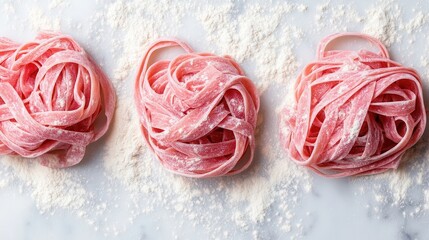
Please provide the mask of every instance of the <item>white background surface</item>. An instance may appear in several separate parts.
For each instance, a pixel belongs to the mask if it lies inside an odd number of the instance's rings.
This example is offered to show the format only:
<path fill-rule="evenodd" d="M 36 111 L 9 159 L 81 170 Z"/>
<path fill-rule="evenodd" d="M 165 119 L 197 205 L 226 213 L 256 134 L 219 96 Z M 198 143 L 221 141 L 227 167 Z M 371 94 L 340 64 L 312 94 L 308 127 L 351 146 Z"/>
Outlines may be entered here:
<path fill-rule="evenodd" d="M 409 214 L 424 204 L 423 191 L 428 185 L 426 173 L 422 185 L 414 186 L 398 206 L 394 204 L 387 181 L 378 178 L 360 179 L 324 179 L 311 173 L 312 190 L 308 193 L 299 194 L 298 203 L 293 205 L 291 210 L 294 214 L 291 232 L 286 232 L 281 230 L 277 224 L 266 221 L 251 224 L 248 230 L 229 222 L 228 206 L 224 212 L 210 214 L 219 218 L 213 221 L 222 231 L 211 231 L 215 226 L 195 225 L 184 217 L 160 206 L 148 213 L 143 213 L 130 222 L 129 194 L 119 182 L 108 180 L 104 171 L 101 159 L 103 140 L 90 146 L 85 159 L 81 164 L 68 170 L 77 176 L 82 177 L 87 190 L 97 195 L 97 201 L 110 203 L 106 213 L 95 217 L 96 225 L 90 225 L 75 213 L 65 209 L 55 209 L 54 213 L 41 214 L 31 196 L 31 189 L 18 180 L 0 190 L 0 239 L 173 239 L 198 239 L 215 238 L 248 239 L 252 238 L 271 239 L 287 239 L 291 237 L 310 239 L 429 239 L 429 217 L 426 211 L 420 211 L 413 216 Z M 61 31 L 74 37 L 101 64 L 108 75 L 112 77 L 117 61 L 111 53 L 110 48 L 115 40 L 121 41 L 123 35 L 110 29 L 106 25 L 98 27 L 103 31 L 92 32 L 88 24 L 95 14 L 103 11 L 110 2 L 75 1 L 59 13 L 54 9 L 48 9 L 49 1 L 8 1 L 0 0 L 0 35 L 22 42 L 33 39 L 38 30 L 38 26 L 32 26 L 29 14 L 33 9 L 41 9 L 44 14 L 61 21 L 60 26 Z M 313 58 L 318 41 L 327 34 L 335 32 L 328 26 L 314 33 L 316 7 L 307 0 L 308 10 L 304 13 L 291 14 L 285 18 L 283 24 L 296 25 L 305 31 L 302 42 L 296 44 L 294 51 L 300 69 Z M 428 55 L 428 39 L 426 35 L 428 28 L 427 24 L 421 28 L 421 33 L 413 33 L 416 39 L 414 43 L 409 44 L 410 33 L 401 33 L 402 41 L 393 44 L 388 48 L 394 59 L 419 70 L 423 77 L 425 94 L 428 90 L 427 71 L 420 63 L 422 57 Z M 291 83 L 272 84 L 261 96 L 264 123 L 262 129 L 266 134 L 258 141 L 259 146 L 270 141 L 264 137 L 277 138 L 276 117 L 274 110 L 282 101 L 282 92 L 277 89 L 287 89 Z M 184 22 L 177 36 L 185 40 L 196 49 L 201 51 L 214 49 L 217 54 L 229 54 L 224 52 L 216 52 L 216 47 L 210 46 L 201 27 L 190 14 L 189 19 Z M 429 13 L 429 3 L 425 1 L 417 2 L 404 1 L 400 3 L 402 11 L 401 16 L 405 19 L 410 19 L 414 15 L 413 8 Z M 127 79 L 117 84 L 118 94 L 124 96 L 132 92 L 134 68 Z M 413 162 L 428 161 L 424 145 L 418 152 L 408 155 Z M 256 82 L 260 81 L 255 75 L 255 65 L 245 61 L 243 65 L 246 72 Z M 276 161 L 287 161 L 287 159 L 266 159 L 258 152 L 255 161 L 264 167 L 265 162 Z M 354 8 L 364 13 L 366 8 L 373 3 L 368 0 L 353 4 Z M 279 202 L 274 202 L 267 211 L 268 218 L 278 219 L 275 215 Z M 12 14 L 1 14 L 5 3 L 11 3 L 16 11 Z M 364 25 L 357 23 L 343 26 L 352 31 L 361 31 Z M 376 194 L 386 194 L 386 202 L 380 203 L 375 200 Z M 151 200 L 151 196 L 142 195 L 139 204 L 144 205 Z M 404 167 L 403 171 L 413 175 L 414 170 L 411 164 Z M 251 3 L 236 2 L 237 10 Z M 113 193 L 103 193 L 106 185 L 114 189 Z M 220 202 L 226 201 L 222 194 L 213 197 Z M 219 180 L 207 180 L 204 184 L 210 185 Z M 215 234 L 229 231 L 228 237 Z M 160 169 L 154 173 L 163 172 L 156 162 L 153 167 Z M 244 177 L 254 177 L 255 173 L 245 173 Z M 330 6 L 337 6 L 337 1 L 331 1 Z M 118 227 L 117 235 L 110 229 Z M 101 41 L 92 41 L 96 37 L 101 37 Z M 361 187 L 365 187 L 365 193 L 360 192 Z M 81 30 L 75 27 L 81 23 Z M 200 212 L 210 211 L 208 207 Z M 153 159 L 141 159 L 147 161 L 155 161 Z M 268 173 L 261 170 L 261 175 Z"/>

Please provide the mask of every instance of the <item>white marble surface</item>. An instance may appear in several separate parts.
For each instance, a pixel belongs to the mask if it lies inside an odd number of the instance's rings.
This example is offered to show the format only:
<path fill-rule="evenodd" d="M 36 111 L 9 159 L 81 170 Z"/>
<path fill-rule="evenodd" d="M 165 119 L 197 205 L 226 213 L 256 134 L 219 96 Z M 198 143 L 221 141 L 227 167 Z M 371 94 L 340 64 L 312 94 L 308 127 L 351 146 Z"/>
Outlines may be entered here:
<path fill-rule="evenodd" d="M 293 215 L 290 232 L 280 229 L 279 219 L 286 216 L 275 215 L 282 202 L 292 201 L 278 196 L 267 209 L 265 218 L 259 222 L 249 222 L 246 229 L 230 220 L 235 205 L 229 205 L 221 191 L 215 196 L 203 196 L 203 198 L 213 197 L 214 201 L 224 204 L 224 211 L 208 214 L 209 206 L 198 206 L 196 212 L 207 219 L 201 222 L 191 221 L 170 209 L 164 209 L 168 204 L 156 205 L 153 211 L 141 213 L 129 222 L 133 210 L 129 206 L 129 194 L 119 182 L 106 177 L 101 158 L 103 140 L 91 146 L 83 163 L 67 171 L 83 177 L 83 184 L 88 191 L 96 195 L 95 204 L 107 202 L 110 209 L 103 214 L 94 215 L 95 224 L 90 224 L 73 211 L 60 208 L 44 214 L 40 213 L 31 194 L 31 187 L 26 186 L 18 179 L 0 189 L 0 239 L 192 239 L 216 238 L 221 239 L 287 239 L 291 238 L 306 239 L 429 239 L 429 210 L 424 209 L 424 190 L 428 189 L 428 175 L 424 170 L 421 184 L 416 181 L 403 198 L 398 201 L 389 185 L 390 177 L 372 177 L 365 179 L 325 179 L 310 173 L 311 190 L 306 193 L 298 183 L 297 201 L 289 206 Z M 39 27 L 32 25 L 29 16 L 34 9 L 39 10 L 49 19 L 59 19 L 61 31 L 71 35 L 87 49 L 112 77 L 116 62 L 109 49 L 114 40 L 120 41 L 124 35 L 100 24 L 98 33 L 91 32 L 86 23 L 91 21 L 96 13 L 102 12 L 111 1 L 74 1 L 57 14 L 56 8 L 49 9 L 49 1 L 10 1 L 0 0 L 0 35 L 23 42 L 34 37 Z M 285 157 L 269 159 L 261 153 L 264 144 L 271 144 L 277 138 L 275 109 L 282 101 L 282 89 L 288 88 L 291 83 L 274 83 L 261 96 L 264 123 L 259 129 L 265 132 L 260 138 L 255 167 L 241 176 L 245 180 L 271 173 L 265 169 L 269 161 L 288 161 Z M 299 69 L 313 58 L 316 46 L 321 37 L 338 30 L 327 26 L 318 31 L 314 31 L 317 7 L 309 1 L 303 1 L 308 8 L 305 12 L 286 15 L 281 23 L 297 26 L 303 30 L 303 42 L 297 42 L 294 51 Z M 423 76 L 425 93 L 428 89 L 428 71 L 421 63 L 421 58 L 429 55 L 429 39 L 427 35 L 429 24 L 425 24 L 416 34 L 398 30 L 403 39 L 392 44 L 389 49 L 395 59 L 418 69 Z M 216 50 L 207 42 L 204 30 L 193 18 L 192 12 L 177 35 L 199 50 Z M 411 162 L 402 166 L 401 172 L 408 176 L 416 174 L 427 159 L 426 143 L 422 143 L 420 148 L 407 156 Z M 429 2 L 421 0 L 392 2 L 400 5 L 401 17 L 406 22 L 418 11 L 429 12 Z M 119 95 L 125 96 L 131 91 L 134 69 L 127 79 L 117 86 Z M 243 65 L 246 71 L 256 82 L 260 81 L 254 72 L 257 67 L 250 61 L 245 61 Z M 341 28 L 353 31 L 362 31 L 364 23 L 339 23 Z M 363 13 L 374 3 L 370 0 L 352 4 L 353 8 Z M 142 194 L 138 201 L 139 206 L 156 198 L 148 194 Z M 229 182 L 225 180 L 202 181 L 207 186 Z M 254 1 L 234 3 L 238 11 Z M 327 10 L 336 8 L 343 3 L 331 0 Z M 4 14 L 6 4 L 11 4 L 16 12 Z M 163 171 L 155 161 L 153 167 L 158 169 L 155 174 Z M 113 193 L 104 193 L 105 187 L 113 188 Z M 215 216 L 212 224 L 206 224 L 211 216 Z M 412 44 L 407 40 L 412 36 L 416 39 Z M 92 41 L 98 35 L 102 41 Z M 192 184 L 193 190 L 202 185 Z M 212 5 L 221 4 L 214 1 L 207 3 Z M 277 2 L 263 3 L 275 6 Z M 74 28 L 81 23 L 81 29 Z M 92 209 L 86 209 L 91 216 Z M 381 194 L 383 201 L 377 199 Z M 423 142 L 427 142 L 426 135 Z M 226 231 L 228 236 L 222 234 Z"/>

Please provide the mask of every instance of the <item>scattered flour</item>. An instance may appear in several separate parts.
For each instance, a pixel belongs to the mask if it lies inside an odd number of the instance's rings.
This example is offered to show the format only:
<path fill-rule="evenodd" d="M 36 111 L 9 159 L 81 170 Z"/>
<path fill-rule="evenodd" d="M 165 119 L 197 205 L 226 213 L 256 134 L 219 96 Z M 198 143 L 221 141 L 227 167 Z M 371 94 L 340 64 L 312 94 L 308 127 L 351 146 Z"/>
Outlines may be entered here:
<path fill-rule="evenodd" d="M 138 116 L 135 110 L 133 98 L 121 97 L 117 99 L 117 105 L 114 118 L 109 135 L 107 137 L 105 148 L 104 160 L 103 164 L 107 172 L 106 176 L 116 179 L 120 179 L 123 185 L 131 192 L 137 193 L 142 192 L 150 192 L 149 184 L 140 180 L 144 177 L 150 176 L 151 172 L 151 169 L 147 159 L 143 160 L 139 158 L 143 150 L 143 139 L 140 133 L 140 129 L 138 121 Z"/>
<path fill-rule="evenodd" d="M 373 36 L 379 39 L 387 46 L 391 46 L 394 42 L 398 40 L 397 25 L 397 20 L 400 15 L 400 6 L 386 2 L 381 3 L 383 4 L 378 4 L 376 7 L 368 9 L 367 14 L 368 18 L 366 18 L 364 27 L 363 32 Z"/>
<path fill-rule="evenodd" d="M 421 31 L 421 28 L 423 24 L 425 24 L 428 18 L 428 17 L 427 13 L 423 13 L 422 11 L 418 11 L 412 19 L 406 24 L 404 28 L 405 28 L 408 34 L 413 33 L 416 31 Z"/>
<path fill-rule="evenodd" d="M 20 188 L 27 189 L 31 192 L 31 196 L 34 200 L 41 213 L 50 212 L 48 213 L 53 213 L 56 208 L 68 209 L 74 211 L 79 214 L 83 214 L 83 208 L 90 199 L 90 197 L 79 179 L 79 175 L 72 173 L 65 169 L 52 169 L 41 166 L 38 162 L 17 157 L 3 157 L 1 160 L 1 164 L 8 170 L 7 173 L 3 172 L 3 184 L 12 183 L 15 178 L 21 182 Z"/>
<path fill-rule="evenodd" d="M 207 230 L 209 235 L 224 238 L 231 238 L 243 233 L 249 237 L 265 239 L 274 238 L 264 230 L 267 226 L 274 226 L 292 238 L 301 238 L 307 222 L 295 215 L 303 196 L 312 193 L 313 178 L 307 171 L 288 160 L 277 140 L 276 114 L 265 112 L 257 130 L 258 146 L 255 162 L 249 170 L 237 176 L 218 179 L 198 180 L 175 176 L 163 169 L 150 152 L 142 138 L 131 92 L 127 87 L 132 85 L 134 71 L 146 43 L 160 36 L 177 36 L 182 25 L 190 19 L 197 22 L 204 32 L 202 40 L 213 48 L 201 49 L 216 53 L 230 55 L 239 61 L 261 90 L 263 103 L 267 104 L 272 89 L 278 86 L 291 91 L 298 69 L 302 68 L 305 61 L 297 60 L 296 53 L 304 47 L 308 48 L 306 39 L 315 34 L 322 36 L 328 32 L 350 30 L 366 32 L 380 39 L 387 45 L 393 47 L 401 42 L 400 30 L 412 34 L 419 33 L 428 23 L 427 14 L 418 10 L 408 22 L 401 19 L 401 7 L 392 1 L 378 1 L 364 12 L 358 12 L 353 4 L 334 4 L 330 1 L 322 2 L 318 6 L 288 3 L 248 3 L 241 9 L 235 1 L 223 1 L 201 5 L 199 1 L 180 2 L 171 0 L 126 1 L 115 0 L 104 5 L 98 2 L 99 10 L 92 18 L 88 31 L 97 43 L 101 42 L 103 37 L 110 37 L 111 55 L 114 60 L 112 79 L 119 93 L 115 119 L 105 140 L 100 165 L 106 179 L 105 192 L 112 195 L 123 190 L 130 195 L 131 201 L 125 196 L 104 200 L 94 199 L 93 194 L 81 181 L 82 177 L 74 171 L 49 169 L 22 159 L 2 157 L 0 171 L 0 189 L 16 183 L 23 189 L 23 194 L 29 193 L 41 212 L 54 213 L 56 209 L 66 209 L 84 218 L 97 231 L 102 230 L 106 237 L 118 236 L 134 225 L 138 217 L 154 211 L 168 211 L 170 217 L 178 221 L 169 231 L 174 231 L 177 238 L 181 238 L 181 227 L 189 224 Z M 423 210 L 429 210 L 429 189 L 426 171 L 428 164 L 422 160 L 401 165 L 401 169 L 377 176 L 361 178 L 354 181 L 362 195 L 372 193 L 378 213 L 387 205 L 404 207 L 410 202 L 410 192 L 415 186 L 422 187 L 420 202 L 404 215 L 414 216 Z M 63 28 L 65 22 L 39 8 L 30 10 L 28 23 L 33 30 L 46 29 L 58 30 Z M 128 221 L 100 226 L 96 221 L 106 222 L 107 214 L 125 202 L 129 208 Z M 306 16 L 315 24 L 313 29 L 304 29 L 289 23 L 295 14 Z M 7 2 L 0 7 L 10 18 L 18 8 L 11 2 Z M 70 4 L 64 0 L 51 1 L 49 8 L 63 10 Z M 405 157 L 424 159 L 428 152 L 417 146 L 415 152 L 421 152 L 422 156 L 411 153 Z M 285 102 L 291 102 L 293 97 L 290 91 L 286 94 L 282 91 L 278 97 Z M 423 55 L 420 62 L 421 69 L 429 67 L 429 56 Z M 84 31 L 85 26 L 79 23 L 68 26 Z M 95 211 L 95 219 L 87 217 L 89 210 Z M 231 226 L 236 226 L 238 233 L 227 230 Z M 358 24 L 360 28 L 353 28 L 352 24 Z M 164 219 L 156 219 L 161 224 Z"/>
<path fill-rule="evenodd" d="M 207 33 L 207 37 L 208 41 L 218 48 L 220 52 L 232 56 L 239 62 L 248 61 L 258 66 L 255 73 L 258 81 L 256 81 L 262 93 L 272 83 L 290 82 L 297 69 L 297 65 L 294 53 L 295 42 L 301 41 L 303 36 L 302 30 L 296 27 L 288 25 L 284 26 L 281 23 L 285 16 L 295 10 L 304 11 L 302 5 L 293 5 L 285 3 L 270 7 L 258 4 L 251 4 L 240 14 L 235 12 L 234 4 L 229 3 L 220 6 L 216 5 L 210 5 L 197 13 L 197 16 Z"/>
<path fill-rule="evenodd" d="M 34 30 L 39 31 L 44 30 L 48 30 L 59 31 L 60 29 L 60 20 L 57 18 L 52 18 L 47 15 L 43 10 L 35 8 L 30 11 L 29 16 L 29 22 Z"/>
<path fill-rule="evenodd" d="M 64 0 L 52 0 L 49 5 L 48 8 L 49 10 L 58 9 L 56 8 L 60 9 L 64 9 L 62 8 L 60 7 L 65 7 L 66 4 L 67 6 L 71 3 Z"/>
<path fill-rule="evenodd" d="M 8 18 L 10 18 L 11 14 L 15 14 L 15 8 L 13 4 L 11 3 L 13 2 L 4 2 L 2 8 L 3 12 L 5 13 Z"/>
<path fill-rule="evenodd" d="M 394 204 L 399 204 L 406 199 L 408 191 L 412 184 L 412 180 L 409 176 L 409 173 L 403 170 L 404 169 L 400 169 L 393 173 L 388 173 L 388 179 L 389 189 L 395 189 L 392 193 L 393 201 Z"/>
<path fill-rule="evenodd" d="M 356 23 L 360 23 L 364 20 L 355 9 L 350 5 L 338 4 L 334 4 L 329 1 L 317 5 L 316 9 L 315 20 L 316 28 L 312 29 L 312 31 L 317 31 L 329 27 L 333 32 L 333 30 L 338 32 L 342 31 L 346 31 L 350 30 L 349 25 Z"/>
<path fill-rule="evenodd" d="M 423 206 L 425 210 L 429 210 L 429 189 L 426 189 L 423 191 L 424 195 L 424 204 Z"/>
<path fill-rule="evenodd" d="M 132 1 L 116 1 L 107 6 L 107 14 L 98 16 L 103 20 L 107 22 L 107 26 L 112 28 L 123 36 L 114 44 L 114 50 L 121 51 L 115 70 L 113 80 L 119 82 L 124 79 L 132 73 L 139 60 L 141 59 L 145 44 L 161 36 L 167 37 L 176 35 L 183 17 L 189 8 L 191 3 L 180 2 L 169 0 L 152 0 L 144 1 L 134 0 Z M 97 20 L 95 24 L 100 23 Z"/>

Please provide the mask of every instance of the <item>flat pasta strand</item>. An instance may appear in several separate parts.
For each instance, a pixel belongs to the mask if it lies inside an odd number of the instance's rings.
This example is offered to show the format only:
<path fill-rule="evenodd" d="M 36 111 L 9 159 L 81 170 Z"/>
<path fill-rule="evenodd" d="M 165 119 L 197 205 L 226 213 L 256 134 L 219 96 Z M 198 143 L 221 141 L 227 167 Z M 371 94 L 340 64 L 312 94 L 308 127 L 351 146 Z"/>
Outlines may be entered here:
<path fill-rule="evenodd" d="M 405 151 L 411 147 L 422 137 L 426 124 L 426 117 L 420 76 L 414 69 L 408 68 L 390 59 L 387 50 L 381 42 L 370 36 L 358 33 L 341 33 L 328 36 L 320 42 L 317 53 L 317 60 L 307 65 L 298 77 L 295 86 L 295 105 L 291 108 L 286 108 L 281 115 L 282 132 L 281 137 L 284 146 L 294 161 L 311 169 L 322 176 L 331 177 L 339 177 L 374 174 L 397 168 Z M 327 50 L 328 45 L 333 41 L 343 37 L 356 37 L 365 39 L 377 47 L 380 52 L 376 53 L 366 50 L 355 51 L 343 50 Z"/>
<path fill-rule="evenodd" d="M 246 77 L 237 63 L 229 56 L 222 57 L 207 53 L 195 53 L 187 44 L 175 39 L 161 39 L 149 45 L 140 64 L 135 83 L 135 102 L 140 118 L 141 128 L 144 138 L 163 166 L 174 173 L 189 177 L 202 178 L 236 174 L 245 170 L 251 164 L 254 155 L 255 141 L 254 135 L 259 107 L 259 97 L 253 83 Z M 181 47 L 186 53 L 171 60 L 163 60 L 148 64 L 155 51 L 169 47 Z"/>
<path fill-rule="evenodd" d="M 6 38 L 0 38 L 0 155 L 18 155 L 28 158 L 38 158 L 43 165 L 55 168 L 69 167 L 78 163 L 83 159 L 87 145 L 99 139 L 107 130 L 111 121 L 115 106 L 116 97 L 112 86 L 105 75 L 84 50 L 71 37 L 57 33 L 41 32 L 33 41 L 21 45 Z"/>

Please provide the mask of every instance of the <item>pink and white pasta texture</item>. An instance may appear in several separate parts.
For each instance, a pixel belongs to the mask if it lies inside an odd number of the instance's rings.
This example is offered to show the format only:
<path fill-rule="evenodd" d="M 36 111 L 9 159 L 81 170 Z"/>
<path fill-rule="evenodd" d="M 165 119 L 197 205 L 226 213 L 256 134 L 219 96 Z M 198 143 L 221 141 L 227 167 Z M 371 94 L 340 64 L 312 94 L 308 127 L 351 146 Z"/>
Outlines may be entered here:
<path fill-rule="evenodd" d="M 281 136 L 283 144 L 295 162 L 311 169 L 321 175 L 329 177 L 339 177 L 374 174 L 397 168 L 405 151 L 410 148 L 422 137 L 426 124 L 426 114 L 424 105 L 421 80 L 417 72 L 413 69 L 405 67 L 389 58 L 389 54 L 383 44 L 376 39 L 367 35 L 356 33 L 339 33 L 324 38 L 319 44 L 316 60 L 304 67 L 296 82 L 295 89 L 295 106 L 285 109 L 281 117 L 282 132 Z M 344 50 L 327 50 L 328 45 L 337 39 L 346 37 L 361 38 L 368 41 L 378 49 L 378 53 L 363 49 L 358 51 Z"/>
<path fill-rule="evenodd" d="M 162 165 L 169 170 L 177 174 L 190 177 L 202 178 L 236 174 L 248 168 L 253 159 L 255 146 L 255 132 L 259 103 L 259 96 L 253 83 L 246 77 L 238 64 L 229 56 L 222 57 L 207 53 L 195 53 L 187 44 L 175 39 L 161 39 L 149 45 L 145 53 L 138 71 L 135 86 L 135 101 L 140 118 L 141 128 L 144 138 Z M 170 60 L 161 60 L 151 64 L 150 61 L 155 51 L 170 47 L 179 47 L 186 52 Z"/>
<path fill-rule="evenodd" d="M 75 165 L 83 159 L 87 145 L 99 139 L 108 129 L 115 107 L 115 93 L 108 79 L 97 65 L 93 62 L 89 56 L 71 37 L 57 33 L 43 32 L 38 35 L 35 40 L 21 45 L 6 38 L 0 38 L 0 155 L 18 155 L 28 158 L 38 158 L 41 164 L 51 167 L 60 168 Z"/>

